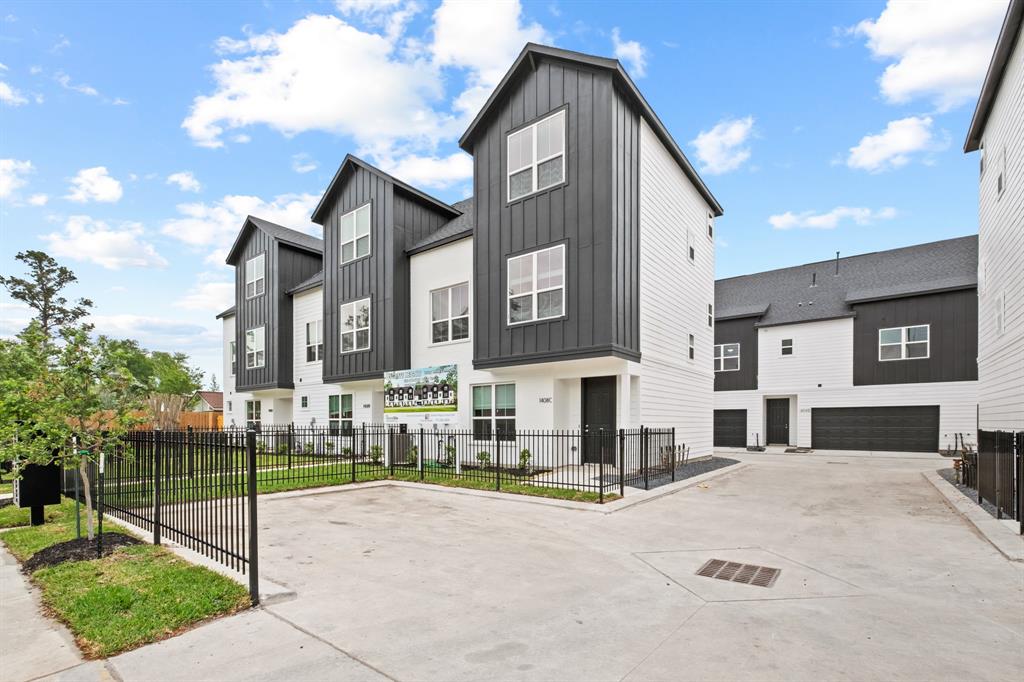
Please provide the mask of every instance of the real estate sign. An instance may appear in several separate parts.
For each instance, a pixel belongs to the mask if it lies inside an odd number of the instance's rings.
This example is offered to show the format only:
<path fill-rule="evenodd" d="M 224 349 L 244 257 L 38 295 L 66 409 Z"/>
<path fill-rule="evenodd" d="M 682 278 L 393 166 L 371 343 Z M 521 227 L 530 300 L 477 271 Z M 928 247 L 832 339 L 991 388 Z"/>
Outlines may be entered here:
<path fill-rule="evenodd" d="M 438 366 L 388 372 L 384 373 L 385 393 L 384 415 L 386 424 L 405 424 L 418 427 L 441 423 L 453 423 L 457 421 L 458 369 L 456 365 L 442 365 Z"/>

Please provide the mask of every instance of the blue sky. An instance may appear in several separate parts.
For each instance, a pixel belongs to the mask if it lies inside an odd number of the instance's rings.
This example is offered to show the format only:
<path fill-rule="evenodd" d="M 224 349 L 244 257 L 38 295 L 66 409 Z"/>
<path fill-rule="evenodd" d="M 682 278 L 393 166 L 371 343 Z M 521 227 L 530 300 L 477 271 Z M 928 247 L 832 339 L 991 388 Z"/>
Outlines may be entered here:
<path fill-rule="evenodd" d="M 230 277 L 222 258 L 247 212 L 316 234 L 308 217 L 345 153 L 354 152 L 446 201 L 468 195 L 470 166 L 455 141 L 527 39 L 594 54 L 619 58 L 726 210 L 718 222 L 717 275 L 726 276 L 973 233 L 977 225 L 977 158 L 960 149 L 1006 5 L 1005 0 L 952 3 L 590 3 L 555 1 L 487 4 L 409 0 L 340 0 L 333 2 L 104 3 L 0 2 L 0 273 L 17 272 L 16 251 L 42 248 L 73 268 L 81 280 L 73 293 L 94 299 L 98 331 L 136 338 L 147 347 L 188 352 L 209 373 L 221 374 L 220 329 L 213 316 L 231 302 Z M 1 332 L 8 335 L 23 326 L 28 312 L 0 296 Z"/>

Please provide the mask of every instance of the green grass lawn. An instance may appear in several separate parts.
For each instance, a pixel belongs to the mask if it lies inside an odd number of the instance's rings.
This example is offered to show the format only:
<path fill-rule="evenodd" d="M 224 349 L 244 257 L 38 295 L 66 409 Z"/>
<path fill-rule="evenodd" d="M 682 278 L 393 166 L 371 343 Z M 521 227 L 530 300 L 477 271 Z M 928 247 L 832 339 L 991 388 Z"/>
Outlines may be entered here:
<path fill-rule="evenodd" d="M 119 549 L 102 559 L 66 563 L 37 570 L 31 578 L 41 588 L 43 603 L 70 628 L 83 652 L 89 657 L 104 657 L 172 636 L 183 629 L 213 617 L 234 612 L 249 605 L 248 592 L 243 586 L 206 568 L 190 564 L 163 548 L 144 544 Z M 43 526 L 16 528 L 0 533 L 0 539 L 20 561 L 24 561 L 43 548 L 75 538 L 75 504 L 66 498 L 61 504 L 47 507 L 47 521 Z M 11 507 L 0 509 L 0 521 L 16 520 Z M 104 531 L 127 532 L 115 523 L 105 520 Z M 87 523 L 82 508 L 82 531 L 84 536 Z"/>
<path fill-rule="evenodd" d="M 13 493 L 13 483 L 9 481 L 0 483 L 0 493 Z"/>

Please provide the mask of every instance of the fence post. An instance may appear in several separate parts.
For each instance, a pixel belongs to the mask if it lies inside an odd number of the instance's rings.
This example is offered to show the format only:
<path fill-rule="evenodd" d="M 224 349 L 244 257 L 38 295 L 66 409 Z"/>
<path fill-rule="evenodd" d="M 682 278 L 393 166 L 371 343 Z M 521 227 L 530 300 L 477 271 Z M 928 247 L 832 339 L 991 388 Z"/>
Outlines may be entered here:
<path fill-rule="evenodd" d="M 995 496 L 996 518 L 1002 520 L 1001 490 L 1002 449 L 1002 433 L 998 431 L 995 440 L 995 450 L 994 455 L 995 463 Z"/>
<path fill-rule="evenodd" d="M 425 455 L 424 446 L 424 431 L 421 425 L 419 436 L 418 460 L 419 477 L 421 481 L 424 479 L 424 459 Z"/>
<path fill-rule="evenodd" d="M 672 471 L 671 480 L 675 483 L 677 461 L 676 458 L 676 429 L 673 425 L 671 435 L 671 463 Z"/>
<path fill-rule="evenodd" d="M 599 461 L 599 503 L 603 504 L 604 498 L 604 457 L 606 450 L 607 443 L 606 442 L 604 429 L 602 428 L 599 432 L 600 445 L 599 450 L 600 454 Z"/>
<path fill-rule="evenodd" d="M 351 427 L 350 444 L 351 474 L 351 479 L 353 483 L 357 481 L 356 458 L 356 431 L 354 427 Z M 363 427 L 365 430 L 365 423 Z"/>
<path fill-rule="evenodd" d="M 498 437 L 497 428 L 495 428 L 493 434 L 494 439 L 495 461 L 496 490 L 500 492 L 501 476 L 501 455 L 500 442 Z"/>
<path fill-rule="evenodd" d="M 154 506 L 153 519 L 153 541 L 154 545 L 161 545 L 161 531 L 160 527 L 161 523 L 161 483 L 160 478 L 162 454 L 162 431 L 157 427 L 153 432 L 153 442 L 154 446 L 153 453 L 153 502 Z"/>
<path fill-rule="evenodd" d="M 624 473 L 625 465 L 625 450 L 626 438 L 624 429 L 619 429 L 619 481 L 620 497 L 624 497 L 624 487 L 625 477 Z"/>
<path fill-rule="evenodd" d="M 102 528 L 104 503 L 104 480 L 105 456 L 101 449 L 98 473 L 98 492 L 97 496 L 98 500 L 97 507 L 97 558 L 102 558 L 102 554 L 103 544 L 102 540 L 103 532 Z"/>
<path fill-rule="evenodd" d="M 395 448 L 394 427 L 390 426 L 388 428 L 388 456 L 390 472 L 390 477 L 394 478 L 395 460 Z"/>
<path fill-rule="evenodd" d="M 81 519 L 80 504 L 81 494 L 80 490 L 81 484 L 81 470 L 80 466 L 76 466 L 75 471 L 75 492 L 76 528 L 76 539 L 81 539 Z M 75 459 L 80 460 L 81 456 L 78 452 L 77 443 L 78 445 L 78 437 L 74 435 L 73 439 Z"/>
<path fill-rule="evenodd" d="M 288 424 L 287 457 L 287 468 L 290 469 L 292 468 L 293 440 L 294 432 L 294 426 L 293 422 Z"/>
<path fill-rule="evenodd" d="M 649 490 L 649 451 L 648 442 L 649 434 L 647 428 L 641 424 L 641 465 L 643 469 L 645 490 Z"/>
<path fill-rule="evenodd" d="M 194 474 L 194 447 L 193 434 L 194 430 L 192 425 L 187 426 L 186 439 L 186 452 L 188 472 L 187 472 L 190 479 Z"/>
<path fill-rule="evenodd" d="M 249 538 L 249 590 L 252 606 L 259 604 L 258 569 L 258 526 L 257 503 L 257 483 L 255 433 L 254 429 L 248 428 L 246 432 L 246 460 L 247 478 Z"/>

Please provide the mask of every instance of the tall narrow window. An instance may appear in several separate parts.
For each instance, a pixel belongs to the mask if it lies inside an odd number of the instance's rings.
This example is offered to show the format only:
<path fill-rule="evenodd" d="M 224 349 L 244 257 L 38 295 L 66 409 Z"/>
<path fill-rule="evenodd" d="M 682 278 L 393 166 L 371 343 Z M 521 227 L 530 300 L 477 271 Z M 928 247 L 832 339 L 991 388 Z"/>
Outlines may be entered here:
<path fill-rule="evenodd" d="M 714 215 L 710 210 L 707 214 L 707 234 L 709 238 L 713 239 L 714 235 Z"/>
<path fill-rule="evenodd" d="M 740 343 L 723 344 L 715 345 L 714 350 L 714 372 L 737 371 L 740 369 Z"/>
<path fill-rule="evenodd" d="M 312 362 L 322 361 L 323 356 L 322 320 L 317 320 L 306 323 L 306 362 Z"/>
<path fill-rule="evenodd" d="M 793 339 L 781 339 L 781 349 L 780 351 L 783 356 L 793 355 Z"/>
<path fill-rule="evenodd" d="M 245 402 L 246 408 L 246 428 L 251 428 L 257 431 L 257 432 L 261 430 L 261 400 L 248 400 Z"/>
<path fill-rule="evenodd" d="M 368 350 L 370 346 L 370 298 L 359 300 L 341 305 L 341 353 Z"/>
<path fill-rule="evenodd" d="M 514 384 L 474 386 L 472 395 L 473 403 L 473 428 L 474 440 L 485 441 L 495 438 L 505 441 L 514 439 L 516 419 L 516 390 Z"/>
<path fill-rule="evenodd" d="M 237 356 L 237 345 L 235 341 L 230 341 L 229 344 L 230 366 L 230 372 L 231 376 L 236 376 Z"/>
<path fill-rule="evenodd" d="M 508 201 L 512 201 L 559 184 L 565 180 L 565 109 L 507 136 L 507 191 Z"/>
<path fill-rule="evenodd" d="M 300 401 L 300 406 L 303 408 L 308 408 L 308 396 L 301 396 Z"/>
<path fill-rule="evenodd" d="M 263 294 L 265 290 L 265 254 L 262 253 L 246 261 L 245 268 L 246 298 L 252 298 Z"/>
<path fill-rule="evenodd" d="M 344 433 L 350 433 L 353 425 L 352 421 L 353 417 L 353 394 L 329 395 L 328 425 L 332 434 Z"/>
<path fill-rule="evenodd" d="M 445 343 L 469 338 L 469 287 L 468 282 L 454 286 L 436 290 L 431 292 L 431 343 Z"/>
<path fill-rule="evenodd" d="M 688 334 L 688 357 L 691 361 L 695 359 L 695 338 L 693 334 Z"/>
<path fill-rule="evenodd" d="M 713 327 L 714 320 L 713 315 L 713 304 L 708 304 L 708 313 L 707 317 L 708 327 Z"/>
<path fill-rule="evenodd" d="M 930 354 L 930 325 L 918 325 L 905 327 L 879 329 L 879 361 L 885 361 L 919 359 L 927 359 Z"/>
<path fill-rule="evenodd" d="M 246 331 L 245 343 L 246 345 L 246 365 L 247 369 L 261 368 L 265 366 L 265 327 L 260 327 Z"/>
<path fill-rule="evenodd" d="M 508 324 L 515 324 L 559 317 L 565 313 L 564 294 L 565 268 L 565 249 L 564 244 L 554 247 L 510 258 L 507 262 Z"/>
<path fill-rule="evenodd" d="M 340 263 L 344 264 L 356 259 L 369 255 L 370 247 L 371 204 L 366 204 L 343 215 L 340 222 Z"/>
<path fill-rule="evenodd" d="M 694 241 L 692 235 L 692 231 L 687 227 L 686 234 L 686 245 L 688 258 L 691 264 L 695 263 L 695 250 Z"/>

